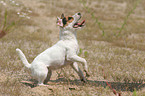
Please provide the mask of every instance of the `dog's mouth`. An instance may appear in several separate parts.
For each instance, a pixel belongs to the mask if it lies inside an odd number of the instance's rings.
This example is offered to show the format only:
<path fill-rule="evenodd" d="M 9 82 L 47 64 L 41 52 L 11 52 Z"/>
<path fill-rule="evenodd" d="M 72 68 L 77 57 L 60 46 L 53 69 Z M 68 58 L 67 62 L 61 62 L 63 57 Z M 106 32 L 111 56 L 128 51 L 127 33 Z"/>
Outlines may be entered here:
<path fill-rule="evenodd" d="M 77 22 L 72 26 L 75 28 L 79 28 L 84 26 L 85 25 L 85 21 L 84 19 L 81 23 Z"/>

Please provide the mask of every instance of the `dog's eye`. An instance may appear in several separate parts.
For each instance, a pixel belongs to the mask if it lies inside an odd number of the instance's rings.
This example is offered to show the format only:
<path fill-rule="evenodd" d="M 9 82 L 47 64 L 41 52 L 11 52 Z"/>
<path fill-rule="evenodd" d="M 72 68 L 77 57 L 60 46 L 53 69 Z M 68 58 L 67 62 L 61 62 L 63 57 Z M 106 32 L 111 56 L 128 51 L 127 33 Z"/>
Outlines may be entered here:
<path fill-rule="evenodd" d="M 73 17 L 68 17 L 68 20 L 71 20 L 72 18 Z"/>

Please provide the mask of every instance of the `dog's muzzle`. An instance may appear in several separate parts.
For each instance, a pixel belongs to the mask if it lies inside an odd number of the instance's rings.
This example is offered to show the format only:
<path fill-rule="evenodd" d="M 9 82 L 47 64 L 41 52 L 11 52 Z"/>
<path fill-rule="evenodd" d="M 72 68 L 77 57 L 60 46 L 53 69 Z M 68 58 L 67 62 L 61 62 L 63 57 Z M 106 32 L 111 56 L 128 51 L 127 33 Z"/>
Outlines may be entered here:
<path fill-rule="evenodd" d="M 81 23 L 77 22 L 72 26 L 75 28 L 83 27 L 85 25 L 85 21 L 84 19 Z M 77 13 L 78 17 L 79 15 L 80 17 L 78 20 L 79 21 L 81 19 L 81 13 Z"/>

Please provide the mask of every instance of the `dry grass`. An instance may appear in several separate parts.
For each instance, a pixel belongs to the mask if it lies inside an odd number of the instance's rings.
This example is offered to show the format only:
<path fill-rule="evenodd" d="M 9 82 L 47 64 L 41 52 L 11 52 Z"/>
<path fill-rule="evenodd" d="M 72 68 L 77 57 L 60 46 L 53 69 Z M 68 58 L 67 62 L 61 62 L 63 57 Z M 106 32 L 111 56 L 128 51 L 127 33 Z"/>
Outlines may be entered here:
<path fill-rule="evenodd" d="M 76 0 L 71 1 L 69 0 L 31 0 L 15 0 L 15 3 L 11 0 L 0 0 L 0 28 L 2 28 L 5 16 L 6 9 L 8 14 L 7 19 L 7 27 L 13 22 L 16 24 L 8 31 L 4 37 L 0 38 L 0 47 L 1 53 L 0 62 L 0 95 L 5 96 L 30 96 L 34 95 L 39 96 L 46 96 L 50 95 L 59 96 L 114 96 L 112 90 L 106 83 L 106 79 L 114 90 L 115 88 L 116 92 L 121 92 L 123 96 L 145 96 L 144 86 L 143 82 L 145 81 L 145 40 L 145 1 L 141 0 L 137 4 L 137 0 L 96 0 Z M 35 87 L 31 85 L 21 83 L 21 81 L 31 79 L 30 73 L 23 65 L 16 54 L 15 49 L 18 47 L 23 50 L 30 63 L 41 52 L 57 42 L 59 38 L 59 28 L 55 25 L 56 17 L 63 13 L 67 15 L 72 15 L 76 12 L 81 12 L 83 15 L 83 19 L 86 19 L 86 26 L 82 30 L 78 31 L 78 38 L 81 50 L 80 57 L 85 57 L 88 63 L 91 76 L 86 84 L 81 83 L 78 79 L 79 78 L 75 72 L 70 67 L 64 68 L 60 70 L 54 71 L 50 83 L 49 81 L 49 86 L 41 86 Z M 138 91 L 134 91 L 135 88 Z"/>

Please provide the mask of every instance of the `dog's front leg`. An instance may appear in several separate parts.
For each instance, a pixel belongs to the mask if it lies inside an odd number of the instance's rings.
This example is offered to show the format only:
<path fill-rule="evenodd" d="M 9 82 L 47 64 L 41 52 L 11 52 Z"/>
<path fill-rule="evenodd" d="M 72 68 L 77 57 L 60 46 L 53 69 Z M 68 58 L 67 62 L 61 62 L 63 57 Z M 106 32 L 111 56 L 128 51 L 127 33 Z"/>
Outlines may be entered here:
<path fill-rule="evenodd" d="M 86 80 L 83 74 L 83 73 L 78 66 L 78 65 L 75 61 L 72 65 L 71 63 L 71 67 L 76 71 L 79 76 L 81 81 L 86 82 Z"/>
<path fill-rule="evenodd" d="M 88 77 L 90 76 L 88 72 L 88 68 L 87 63 L 85 59 L 80 57 L 76 55 L 69 56 L 69 54 L 67 58 L 67 59 L 74 62 L 79 62 L 83 64 L 84 70 L 86 74 L 87 78 Z"/>

